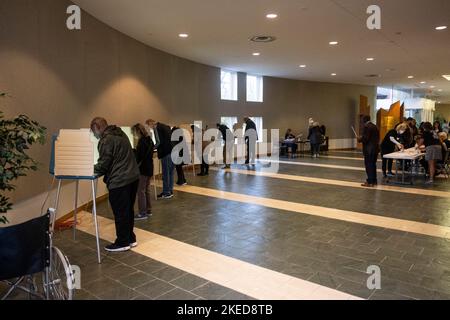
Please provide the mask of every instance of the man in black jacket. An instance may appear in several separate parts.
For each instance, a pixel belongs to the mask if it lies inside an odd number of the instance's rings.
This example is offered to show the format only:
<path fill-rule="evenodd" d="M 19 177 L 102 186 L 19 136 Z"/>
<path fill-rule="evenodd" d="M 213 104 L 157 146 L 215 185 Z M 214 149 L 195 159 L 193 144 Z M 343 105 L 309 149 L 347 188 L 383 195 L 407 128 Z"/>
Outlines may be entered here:
<path fill-rule="evenodd" d="M 146 121 L 146 125 L 153 129 L 155 134 L 158 157 L 161 161 L 162 166 L 163 188 L 163 192 L 157 197 L 164 199 L 169 199 L 173 198 L 174 176 L 174 169 L 175 167 L 171 155 L 173 148 L 173 144 L 171 139 L 172 135 L 172 131 L 170 126 L 157 122 L 154 120 L 150 119 Z"/>
<path fill-rule="evenodd" d="M 99 159 L 94 168 L 95 174 L 103 177 L 109 191 L 109 200 L 114 214 L 117 238 L 115 242 L 105 247 L 105 251 L 116 252 L 126 251 L 133 247 L 137 246 L 136 237 L 133 231 L 134 227 L 134 206 L 139 178 L 139 169 L 129 140 L 125 133 L 118 127 L 113 125 L 109 126 L 107 122 L 104 118 L 95 118 L 91 123 L 91 129 L 95 136 L 100 139 L 98 147 L 99 153 Z"/>
<path fill-rule="evenodd" d="M 372 123 L 370 116 L 363 116 L 364 127 L 363 132 L 363 136 L 358 138 L 358 142 L 363 143 L 363 151 L 366 170 L 368 177 L 366 183 L 362 184 L 362 186 L 367 187 L 374 187 L 377 183 L 377 161 L 378 155 L 380 151 L 380 134 L 377 126 Z"/>
<path fill-rule="evenodd" d="M 244 121 L 246 125 L 245 132 L 245 139 L 247 147 L 246 165 L 247 164 L 253 164 L 255 163 L 256 153 L 256 144 L 258 139 L 258 135 L 256 127 L 256 124 L 248 117 L 244 117 Z"/>

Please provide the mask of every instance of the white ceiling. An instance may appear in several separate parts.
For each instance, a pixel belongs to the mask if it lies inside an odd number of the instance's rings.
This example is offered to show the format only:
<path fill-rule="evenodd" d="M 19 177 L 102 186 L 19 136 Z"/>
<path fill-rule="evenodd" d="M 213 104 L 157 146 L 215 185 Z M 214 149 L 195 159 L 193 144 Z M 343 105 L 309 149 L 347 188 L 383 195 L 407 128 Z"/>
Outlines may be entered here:
<path fill-rule="evenodd" d="M 450 82 L 441 77 L 450 73 L 450 0 L 222 0 L 73 0 L 83 9 L 112 27 L 146 44 L 181 57 L 207 64 L 255 74 L 305 80 L 376 85 L 393 85 L 409 88 L 416 88 L 442 102 L 450 102 Z M 366 28 L 366 8 L 372 4 L 378 4 L 382 10 L 382 30 L 371 31 Z M 255 35 L 271 35 L 277 37 L 277 41 L 267 44 L 250 43 L 249 38 Z M 274 20 L 269 20 L 264 16 L 272 11 L 280 16 Z M 449 26 L 448 30 L 436 31 L 435 27 L 441 25 Z M 189 33 L 189 39 L 179 39 L 178 33 Z M 331 47 L 328 43 L 333 40 L 339 41 L 339 46 Z M 380 74 L 380 78 L 365 78 L 369 74 Z M 299 64 L 307 64 L 307 69 L 298 68 Z M 261 56 L 253 57 L 252 52 L 260 52 Z M 375 61 L 367 62 L 366 57 L 374 57 Z M 410 74 L 415 76 L 414 80 L 406 79 Z M 432 85 L 436 86 L 435 90 L 428 89 Z M 331 77 L 331 73 L 337 73 L 337 77 Z M 420 81 L 427 81 L 423 86 Z"/>

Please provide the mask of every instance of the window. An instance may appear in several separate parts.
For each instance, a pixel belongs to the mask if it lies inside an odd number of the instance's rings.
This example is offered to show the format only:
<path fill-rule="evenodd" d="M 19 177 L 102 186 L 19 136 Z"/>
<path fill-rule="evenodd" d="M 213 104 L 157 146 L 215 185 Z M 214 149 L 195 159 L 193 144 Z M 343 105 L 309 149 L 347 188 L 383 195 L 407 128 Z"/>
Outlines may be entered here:
<path fill-rule="evenodd" d="M 257 142 L 263 142 L 263 118 L 261 117 L 250 117 L 251 120 L 255 123 L 257 132 L 258 138 Z M 243 128 L 244 130 L 245 131 L 246 126 L 244 122 Z"/>
<path fill-rule="evenodd" d="M 223 124 L 227 126 L 231 131 L 234 131 L 234 127 L 238 122 L 238 118 L 236 117 L 221 117 L 221 124 Z"/>
<path fill-rule="evenodd" d="M 237 101 L 238 99 L 238 81 L 237 72 L 233 72 L 229 71 L 221 70 L 221 98 L 222 100 L 226 100 Z"/>
<path fill-rule="evenodd" d="M 247 101 L 250 102 L 263 102 L 263 77 L 261 76 L 247 75 Z"/>

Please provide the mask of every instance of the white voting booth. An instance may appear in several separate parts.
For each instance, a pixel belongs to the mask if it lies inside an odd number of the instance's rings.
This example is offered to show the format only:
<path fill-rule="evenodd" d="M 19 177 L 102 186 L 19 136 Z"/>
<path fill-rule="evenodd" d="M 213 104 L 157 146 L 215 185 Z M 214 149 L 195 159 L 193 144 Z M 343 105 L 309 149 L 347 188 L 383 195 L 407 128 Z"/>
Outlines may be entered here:
<path fill-rule="evenodd" d="M 96 199 L 98 178 L 94 172 L 94 167 L 97 162 L 99 157 L 98 150 L 98 141 L 93 135 L 89 129 L 70 130 L 62 129 L 59 133 L 54 142 L 52 153 L 53 157 L 52 162 L 54 167 L 49 170 L 54 173 L 55 178 L 58 182 L 58 186 L 56 200 L 55 209 L 58 210 L 61 192 L 62 181 L 72 180 L 76 182 L 75 200 L 74 207 L 74 223 L 73 230 L 75 239 L 76 234 L 77 222 L 79 182 L 82 180 L 91 182 L 92 199 L 93 207 L 93 218 L 96 235 L 98 264 L 102 262 L 101 261 L 98 221 L 97 220 L 97 212 Z M 122 127 L 122 129 L 127 135 L 133 147 L 134 141 L 133 136 L 129 127 Z"/>

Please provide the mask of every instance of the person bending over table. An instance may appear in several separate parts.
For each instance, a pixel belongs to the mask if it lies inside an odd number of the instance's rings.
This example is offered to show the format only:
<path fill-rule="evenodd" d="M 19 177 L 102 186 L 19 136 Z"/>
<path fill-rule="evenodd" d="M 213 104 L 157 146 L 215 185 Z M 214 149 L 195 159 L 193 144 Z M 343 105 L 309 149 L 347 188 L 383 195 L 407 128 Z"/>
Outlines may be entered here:
<path fill-rule="evenodd" d="M 399 141 L 399 136 L 404 134 L 408 126 L 404 123 L 398 125 L 395 129 L 390 130 L 386 135 L 381 144 L 381 151 L 382 165 L 383 177 L 385 178 L 395 176 L 392 172 L 393 163 L 393 159 L 387 159 L 383 157 L 386 155 L 395 152 L 396 147 L 401 150 L 404 150 L 404 146 Z"/>

